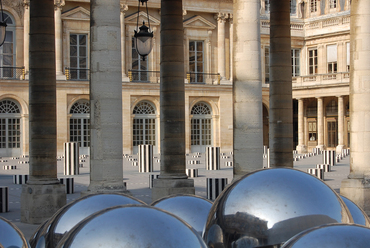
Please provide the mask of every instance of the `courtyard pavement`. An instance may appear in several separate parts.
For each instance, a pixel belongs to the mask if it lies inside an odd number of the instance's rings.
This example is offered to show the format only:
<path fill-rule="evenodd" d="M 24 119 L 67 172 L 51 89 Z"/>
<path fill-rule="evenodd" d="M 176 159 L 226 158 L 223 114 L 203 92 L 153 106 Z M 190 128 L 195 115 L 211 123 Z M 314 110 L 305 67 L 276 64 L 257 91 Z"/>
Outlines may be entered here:
<path fill-rule="evenodd" d="M 20 222 L 20 198 L 22 185 L 13 183 L 13 175 L 23 175 L 29 173 L 29 165 L 25 162 L 29 159 L 20 157 L 21 158 L 0 158 L 0 186 L 7 186 L 9 190 L 9 211 L 5 213 L 0 213 L 1 217 L 5 218 L 18 226 L 28 241 L 39 225 L 24 224 Z M 136 160 L 136 156 L 130 156 L 126 155 L 123 159 L 124 182 L 126 182 L 127 190 L 135 197 L 149 204 L 151 203 L 151 188 L 149 188 L 149 174 L 159 174 L 159 155 L 153 159 L 153 172 L 149 173 L 139 173 L 138 167 L 133 165 Z M 193 178 L 195 187 L 195 194 L 207 198 L 207 178 L 226 178 L 231 184 L 233 171 L 232 167 L 226 166 L 226 162 L 232 161 L 232 155 L 225 154 L 221 157 L 220 166 L 220 170 L 205 170 L 205 154 L 189 154 L 187 157 L 187 168 L 198 168 L 198 177 Z M 58 178 L 74 177 L 74 194 L 67 194 L 67 203 L 79 198 L 81 192 L 85 191 L 89 184 L 89 158 L 82 158 L 79 163 L 83 165 L 80 169 L 79 175 L 69 176 L 64 176 L 63 160 L 59 160 L 57 164 L 58 174 Z M 326 172 L 324 176 L 324 182 L 336 191 L 339 192 L 341 181 L 347 177 L 349 173 L 349 155 L 341 160 L 333 167 L 331 172 Z M 301 159 L 294 162 L 294 168 L 307 172 L 307 168 L 315 168 L 316 164 L 323 164 L 322 154 Z M 4 170 L 4 165 L 16 165 L 16 169 L 10 170 Z M 264 157 L 264 167 L 268 161 Z"/>

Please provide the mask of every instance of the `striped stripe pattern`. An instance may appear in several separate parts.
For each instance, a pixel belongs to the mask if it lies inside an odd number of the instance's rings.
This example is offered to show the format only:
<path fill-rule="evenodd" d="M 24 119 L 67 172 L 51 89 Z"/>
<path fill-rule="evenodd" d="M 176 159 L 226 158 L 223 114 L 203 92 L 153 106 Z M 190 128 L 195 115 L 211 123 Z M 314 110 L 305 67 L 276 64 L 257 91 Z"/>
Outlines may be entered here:
<path fill-rule="evenodd" d="M 324 172 L 330 172 L 331 171 L 331 167 L 330 164 L 318 164 L 317 163 L 316 168 L 323 169 Z"/>
<path fill-rule="evenodd" d="M 211 200 L 215 200 L 225 188 L 227 184 L 227 178 L 207 178 L 207 199 Z"/>
<path fill-rule="evenodd" d="M 74 192 L 74 178 L 59 178 L 60 183 L 65 185 L 66 193 L 67 194 L 73 194 Z"/>
<path fill-rule="evenodd" d="M 220 147 L 207 147 L 206 150 L 206 169 L 209 170 L 219 170 L 220 168 Z"/>
<path fill-rule="evenodd" d="M 336 162 L 335 163 L 336 159 L 336 152 L 333 150 L 325 150 L 327 151 L 323 151 L 323 164 L 330 164 L 331 166 L 335 166 Z"/>
<path fill-rule="evenodd" d="M 75 142 L 66 142 L 68 143 L 64 143 L 64 175 L 78 175 L 79 173 L 79 143 Z"/>
<path fill-rule="evenodd" d="M 29 175 L 13 175 L 13 183 L 16 184 L 26 184 L 26 183 L 28 180 Z"/>
<path fill-rule="evenodd" d="M 153 146 L 151 145 L 139 145 L 138 148 L 138 156 L 139 172 L 143 173 L 144 172 L 152 172 L 153 170 Z"/>
<path fill-rule="evenodd" d="M 187 176 L 192 178 L 194 177 L 198 177 L 198 169 L 192 168 L 188 169 L 186 169 L 186 172 Z"/>
<path fill-rule="evenodd" d="M 322 180 L 324 180 L 324 170 L 319 168 L 309 168 L 311 169 L 307 169 L 307 172 L 312 175 L 313 175 Z"/>
<path fill-rule="evenodd" d="M 9 202 L 8 193 L 9 195 L 8 187 L 4 186 L 0 186 L 0 211 L 1 213 L 8 212 L 9 210 Z"/>

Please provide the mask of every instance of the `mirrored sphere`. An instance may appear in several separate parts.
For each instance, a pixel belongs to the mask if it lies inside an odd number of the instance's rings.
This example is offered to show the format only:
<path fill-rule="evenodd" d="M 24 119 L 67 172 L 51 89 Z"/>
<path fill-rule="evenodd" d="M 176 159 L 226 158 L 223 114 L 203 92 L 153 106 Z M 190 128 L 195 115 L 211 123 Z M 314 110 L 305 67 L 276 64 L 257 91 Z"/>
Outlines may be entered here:
<path fill-rule="evenodd" d="M 179 218 L 172 214 L 163 210 L 151 206 L 139 205 L 128 205 L 124 206 L 118 206 L 103 210 L 93 215 L 81 222 L 60 241 L 57 248 L 81 248 L 85 247 L 94 248 L 109 248 L 113 247 L 120 248 L 137 248 L 141 247 L 160 248 L 168 247 L 185 248 L 205 248 L 207 247 L 198 233 L 191 227 Z"/>
<path fill-rule="evenodd" d="M 316 248 L 320 247 L 331 248 L 341 248 L 354 247 L 358 248 L 363 247 L 369 247 L 370 241 L 370 229 L 364 226 L 353 224 L 329 224 L 309 229 L 295 236 L 286 242 L 281 248 Z"/>
<path fill-rule="evenodd" d="M 45 247 L 52 248 L 56 246 L 63 235 L 72 229 L 79 222 L 92 214 L 104 209 L 114 206 L 132 204 L 145 204 L 145 203 L 133 197 L 122 194 L 114 194 L 108 193 L 106 194 L 93 194 L 82 197 L 74 201 L 62 208 L 50 218 L 48 222 L 45 223 L 41 231 L 40 229 L 36 235 L 37 240 L 33 239 L 30 242 L 33 248 L 41 248 Z"/>
<path fill-rule="evenodd" d="M 303 230 L 316 226 L 331 223 L 353 223 L 352 218 L 347 208 L 337 193 L 323 182 L 315 177 L 299 170 L 284 168 L 274 168 L 256 171 L 244 176 L 227 187 L 215 201 L 210 212 L 203 237 L 209 247 L 246 247 L 242 245 L 248 243 L 254 246 L 279 245 Z"/>
<path fill-rule="evenodd" d="M 199 196 L 191 195 L 173 195 L 166 197 L 162 198 L 152 203 L 151 205 L 156 207 L 167 211 L 175 215 L 180 218 L 186 222 L 191 226 L 200 234 L 202 234 L 209 212 L 212 206 L 212 202 L 206 199 Z"/>
<path fill-rule="evenodd" d="M 341 195 L 340 196 L 341 198 L 349 210 L 353 219 L 353 222 L 356 224 L 363 225 L 369 227 L 370 225 L 370 220 L 366 213 L 356 204 L 352 201 L 348 199 L 348 198 Z"/>
<path fill-rule="evenodd" d="M 2 217 L 0 217 L 0 247 L 9 248 L 26 248 L 30 247 L 22 232 L 16 226 L 6 219 Z"/>

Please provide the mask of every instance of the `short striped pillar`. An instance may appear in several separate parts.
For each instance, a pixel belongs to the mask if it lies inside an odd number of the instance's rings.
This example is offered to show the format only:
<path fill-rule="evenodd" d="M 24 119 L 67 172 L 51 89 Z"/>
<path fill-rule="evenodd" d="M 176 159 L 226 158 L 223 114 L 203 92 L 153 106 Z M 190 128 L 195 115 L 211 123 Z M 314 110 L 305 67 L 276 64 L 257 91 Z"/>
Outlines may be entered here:
<path fill-rule="evenodd" d="M 8 199 L 9 194 L 8 187 L 4 186 L 0 186 L 0 212 L 3 213 L 8 212 L 9 210 L 9 197 Z"/>
<path fill-rule="evenodd" d="M 198 160 L 189 160 L 188 163 L 191 164 L 200 164 L 200 161 Z"/>
<path fill-rule="evenodd" d="M 78 175 L 79 173 L 79 143 L 75 142 L 66 142 L 68 143 L 64 143 L 64 175 Z"/>
<path fill-rule="evenodd" d="M 206 150 L 206 169 L 209 170 L 219 170 L 220 168 L 220 147 L 207 147 Z"/>
<path fill-rule="evenodd" d="M 194 168 L 188 168 L 190 169 L 186 169 L 186 173 L 188 177 L 195 178 L 193 177 L 198 177 L 198 169 Z"/>
<path fill-rule="evenodd" d="M 226 161 L 225 164 L 226 167 L 232 167 L 233 166 L 233 162 L 231 161 Z"/>
<path fill-rule="evenodd" d="M 14 165 L 4 165 L 3 168 L 5 170 L 11 170 L 16 169 L 16 166 Z"/>
<path fill-rule="evenodd" d="M 319 168 L 309 168 L 311 169 L 307 169 L 307 172 L 312 175 L 313 175 L 322 180 L 324 180 L 324 170 Z"/>
<path fill-rule="evenodd" d="M 151 145 L 139 145 L 138 148 L 138 158 L 139 172 L 152 172 L 153 170 L 153 146 Z"/>
<path fill-rule="evenodd" d="M 317 163 L 316 168 L 323 169 L 325 173 L 326 172 L 330 172 L 331 171 L 331 167 L 330 164 L 318 164 Z"/>
<path fill-rule="evenodd" d="M 207 199 L 211 200 L 215 200 L 225 188 L 227 184 L 227 178 L 207 178 Z"/>
<path fill-rule="evenodd" d="M 66 193 L 67 194 L 73 194 L 74 192 L 74 178 L 59 178 L 60 183 L 65 185 Z"/>
<path fill-rule="evenodd" d="M 26 183 L 28 180 L 29 175 L 13 175 L 13 183 L 16 184 L 26 184 Z"/>
<path fill-rule="evenodd" d="M 158 179 L 159 175 L 157 174 L 150 174 L 149 177 L 149 188 L 153 188 L 153 183 L 154 179 Z"/>
<path fill-rule="evenodd" d="M 331 164 L 329 165 L 334 166 L 336 163 L 336 152 L 333 150 L 325 150 L 327 151 L 323 151 L 323 164 Z"/>

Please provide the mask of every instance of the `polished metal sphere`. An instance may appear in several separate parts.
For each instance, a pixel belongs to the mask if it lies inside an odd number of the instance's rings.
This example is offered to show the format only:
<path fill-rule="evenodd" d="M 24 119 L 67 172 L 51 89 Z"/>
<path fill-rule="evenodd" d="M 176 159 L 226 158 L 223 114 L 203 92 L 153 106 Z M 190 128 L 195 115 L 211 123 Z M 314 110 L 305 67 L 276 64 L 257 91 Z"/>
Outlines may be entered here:
<path fill-rule="evenodd" d="M 302 232 L 293 237 L 284 244 L 281 248 L 316 248 L 320 247 L 331 248 L 349 248 L 347 247 L 362 248 L 369 247 L 370 241 L 370 229 L 364 226 L 355 224 L 329 224 L 309 229 Z"/>
<path fill-rule="evenodd" d="M 122 194 L 113 194 L 107 193 L 105 194 L 93 194 L 77 199 L 59 210 L 45 223 L 41 230 L 38 230 L 33 239 L 30 241 L 32 248 L 41 248 L 45 247 L 52 248 L 56 246 L 60 239 L 78 223 L 85 218 L 101 210 L 114 206 L 132 204 L 146 204 L 143 202 L 130 196 Z"/>
<path fill-rule="evenodd" d="M 199 234 L 191 227 L 179 218 L 172 214 L 163 210 L 151 206 L 139 205 L 128 205 L 124 206 L 118 206 L 103 210 L 93 215 L 81 222 L 66 235 L 62 239 L 56 248 L 81 248 L 85 247 L 94 248 L 139 248 L 143 247 L 158 248 L 168 247 L 185 248 L 205 248 L 207 247 Z"/>
<path fill-rule="evenodd" d="M 341 195 L 340 196 L 341 198 L 349 210 L 353 219 L 353 222 L 356 224 L 363 225 L 369 227 L 370 227 L 370 219 L 366 213 L 356 204 L 352 201 L 348 199 L 348 198 Z"/>
<path fill-rule="evenodd" d="M 209 214 L 203 237 L 209 247 L 244 247 L 246 243 L 256 246 L 279 245 L 303 230 L 316 226 L 331 223 L 353 223 L 352 218 L 347 208 L 337 193 L 323 182 L 315 177 L 299 170 L 284 168 L 276 168 L 256 171 L 244 176 L 227 187 L 215 201 Z"/>
<path fill-rule="evenodd" d="M 0 247 L 9 248 L 29 248 L 29 245 L 22 232 L 12 223 L 6 219 L 2 217 L 0 217 Z"/>
<path fill-rule="evenodd" d="M 208 215 L 210 210 L 212 206 L 212 202 L 206 199 L 199 196 L 193 195 L 172 195 L 167 197 L 162 198 L 152 203 L 151 205 L 156 207 L 167 211 L 175 215 L 180 218 L 186 222 L 191 226 L 200 234 L 203 232 Z"/>

